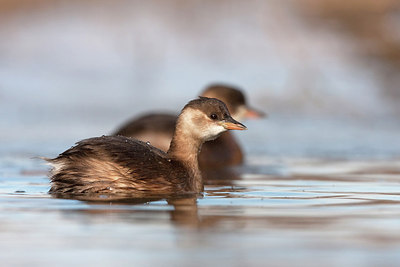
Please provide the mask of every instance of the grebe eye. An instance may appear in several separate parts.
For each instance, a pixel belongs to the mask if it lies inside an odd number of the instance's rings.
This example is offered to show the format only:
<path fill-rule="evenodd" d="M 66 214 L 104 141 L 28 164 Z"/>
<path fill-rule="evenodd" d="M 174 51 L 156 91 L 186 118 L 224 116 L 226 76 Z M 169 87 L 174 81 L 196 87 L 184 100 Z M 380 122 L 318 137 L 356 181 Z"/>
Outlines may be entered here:
<path fill-rule="evenodd" d="M 213 113 L 213 114 L 210 115 L 210 118 L 214 120 L 218 119 L 218 116 L 217 115 Z"/>

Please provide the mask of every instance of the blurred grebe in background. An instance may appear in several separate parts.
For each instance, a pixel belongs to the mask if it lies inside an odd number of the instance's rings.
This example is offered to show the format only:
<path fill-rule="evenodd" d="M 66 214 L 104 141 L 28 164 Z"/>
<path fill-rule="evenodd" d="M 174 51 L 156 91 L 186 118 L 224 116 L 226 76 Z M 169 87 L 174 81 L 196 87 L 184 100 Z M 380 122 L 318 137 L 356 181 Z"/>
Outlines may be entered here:
<path fill-rule="evenodd" d="M 149 142 L 154 146 L 164 151 L 168 150 L 173 135 L 177 117 L 175 114 L 155 113 L 151 113 L 133 119 L 119 128 L 113 135 L 118 135 L 136 138 L 145 142 Z M 206 169 L 237 165 L 243 163 L 244 156 L 238 143 L 230 132 L 224 132 L 221 136 L 214 140 L 203 145 L 199 158 L 200 169 Z M 219 99 L 225 103 L 234 119 L 240 121 L 250 118 L 260 118 L 265 116 L 265 113 L 250 107 L 247 103 L 244 93 L 238 88 L 230 85 L 222 84 L 214 84 L 206 88 L 201 94 L 201 96 Z"/>

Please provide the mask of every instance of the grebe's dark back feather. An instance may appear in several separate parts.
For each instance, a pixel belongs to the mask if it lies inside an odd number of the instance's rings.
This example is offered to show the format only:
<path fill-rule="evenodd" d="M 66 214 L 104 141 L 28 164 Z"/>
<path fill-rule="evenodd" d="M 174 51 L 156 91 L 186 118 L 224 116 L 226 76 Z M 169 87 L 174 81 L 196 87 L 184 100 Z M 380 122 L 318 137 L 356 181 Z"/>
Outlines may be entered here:
<path fill-rule="evenodd" d="M 77 143 L 77 145 L 64 152 L 54 159 L 49 160 L 59 171 L 55 172 L 51 179 L 53 186 L 49 192 L 82 194 L 91 193 L 123 193 L 128 191 L 132 193 L 136 191 L 156 191 L 160 193 L 179 191 L 190 191 L 187 178 L 187 171 L 180 162 L 174 162 L 174 167 L 171 169 L 171 160 L 167 158 L 166 153 L 152 146 L 138 140 L 128 138 L 119 136 L 102 136 L 83 140 Z M 173 171 L 174 175 L 170 175 Z"/>

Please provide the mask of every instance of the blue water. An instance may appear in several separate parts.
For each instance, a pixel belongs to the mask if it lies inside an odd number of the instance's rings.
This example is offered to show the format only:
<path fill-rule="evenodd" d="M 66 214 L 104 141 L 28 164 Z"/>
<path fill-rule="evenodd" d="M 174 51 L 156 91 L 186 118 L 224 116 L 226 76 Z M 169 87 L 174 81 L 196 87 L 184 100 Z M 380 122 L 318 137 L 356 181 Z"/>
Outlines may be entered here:
<path fill-rule="evenodd" d="M 96 6 L 85 3 L 65 2 L 0 16 L 0 219 L 0 258 L 4 266 L 72 266 L 206 266 L 399 266 L 400 262 L 400 124 L 392 101 L 382 94 L 381 83 L 374 69 L 358 61 L 357 47 L 344 35 L 309 25 L 291 2 L 268 1 L 247 3 L 236 1 L 214 3 L 213 8 L 193 3 L 186 5 L 163 4 L 157 1 L 136 2 L 114 1 L 112 5 L 100 0 Z M 168 110 L 176 112 L 211 81 L 229 82 L 244 87 L 252 105 L 270 114 L 267 119 L 245 122 L 248 131 L 235 133 L 246 154 L 245 165 L 209 174 L 204 194 L 196 199 L 111 201 L 104 199 L 100 202 L 53 198 L 49 193 L 48 167 L 35 157 L 54 157 L 81 139 L 110 133 L 128 118 L 149 110 Z"/>
<path fill-rule="evenodd" d="M 0 244 L 2 261 L 8 265 L 91 265 L 129 265 L 152 266 L 159 264 L 182 266 L 190 265 L 199 266 L 212 263 L 227 266 L 265 266 L 266 262 L 274 266 L 291 266 L 300 263 L 309 266 L 374 266 L 378 265 L 395 266 L 400 262 L 400 230 L 400 196 L 399 191 L 400 161 L 348 161 L 287 160 L 279 165 L 264 164 L 264 168 L 270 170 L 266 174 L 254 172 L 251 164 L 236 168 L 236 178 L 220 176 L 208 181 L 204 195 L 197 199 L 183 199 L 174 201 L 158 200 L 137 204 L 130 202 L 107 201 L 95 202 L 53 198 L 47 194 L 49 182 L 46 176 L 46 167 L 31 163 L 29 158 L 18 160 L 17 165 L 28 168 L 10 167 L 2 170 L 0 181 Z M 286 168 L 285 174 L 277 174 L 276 168 Z M 333 175 L 329 168 L 336 170 Z"/>

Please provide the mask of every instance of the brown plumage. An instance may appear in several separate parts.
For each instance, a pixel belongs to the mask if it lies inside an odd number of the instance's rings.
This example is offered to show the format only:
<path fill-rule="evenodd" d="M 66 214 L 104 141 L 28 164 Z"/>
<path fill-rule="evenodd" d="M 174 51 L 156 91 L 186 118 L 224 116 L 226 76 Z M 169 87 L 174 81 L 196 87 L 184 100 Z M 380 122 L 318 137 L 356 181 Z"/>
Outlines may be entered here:
<path fill-rule="evenodd" d="M 150 143 L 154 146 L 164 151 L 167 151 L 172 137 L 177 116 L 173 114 L 156 113 L 152 113 L 134 119 L 129 121 L 117 130 L 113 135 L 120 135 L 135 138 Z M 233 136 L 230 132 L 225 132 L 220 135 L 220 137 L 210 142 L 205 143 L 202 148 L 199 158 L 200 169 L 213 168 L 241 164 L 244 157 L 240 146 Z M 224 102 L 227 106 L 233 118 L 240 121 L 246 118 L 259 118 L 265 114 L 250 107 L 246 104 L 246 98 L 240 89 L 228 85 L 220 84 L 216 84 L 208 87 L 200 94 L 205 97 L 216 98 Z"/>
<path fill-rule="evenodd" d="M 115 193 L 141 196 L 149 194 L 169 194 L 191 192 L 201 192 L 204 187 L 198 165 L 198 155 L 203 142 L 214 139 L 224 131 L 232 129 L 243 130 L 245 126 L 236 121 L 231 117 L 227 108 L 224 103 L 216 99 L 202 97 L 202 98 L 190 101 L 183 109 L 177 120 L 175 129 L 170 148 L 166 153 L 150 145 L 140 141 L 120 136 L 109 136 L 97 137 L 83 140 L 54 159 L 46 160 L 53 165 L 50 175 L 52 186 L 49 193 L 62 194 L 68 194 Z"/>

